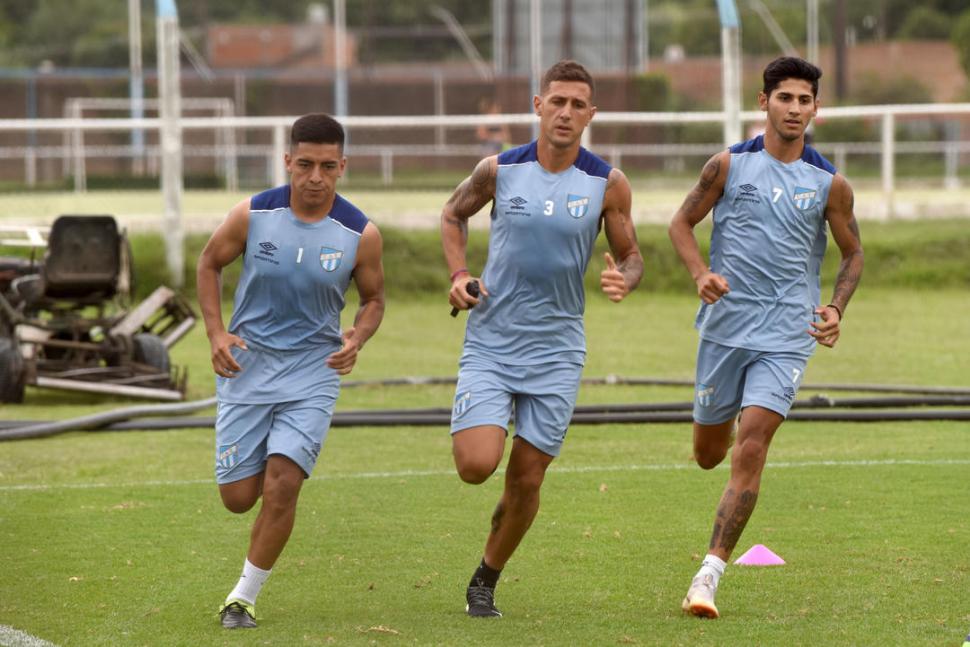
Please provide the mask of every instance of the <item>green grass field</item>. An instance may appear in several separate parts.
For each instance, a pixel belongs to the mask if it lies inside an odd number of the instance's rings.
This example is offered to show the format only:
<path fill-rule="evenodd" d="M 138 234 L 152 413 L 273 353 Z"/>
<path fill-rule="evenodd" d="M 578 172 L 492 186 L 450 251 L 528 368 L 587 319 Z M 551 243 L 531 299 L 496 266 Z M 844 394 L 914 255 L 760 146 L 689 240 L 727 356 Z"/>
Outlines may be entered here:
<path fill-rule="evenodd" d="M 970 523 L 967 472 L 970 467 L 970 429 L 965 422 L 866 423 L 785 423 L 772 448 L 759 505 L 738 547 L 737 554 L 763 542 L 789 562 L 781 568 L 729 567 L 717 599 L 723 615 L 716 623 L 684 617 L 678 606 L 708 542 L 713 510 L 728 473 L 723 467 L 707 473 L 691 465 L 689 425 L 574 426 L 544 485 L 542 508 L 531 531 L 504 572 L 496 598 L 505 618 L 480 622 L 463 616 L 463 590 L 481 552 L 502 478 L 474 487 L 454 476 L 446 428 L 340 428 L 332 430 L 316 471 L 303 490 L 295 532 L 259 599 L 260 628 L 229 634 L 219 626 L 215 611 L 239 574 L 254 513 L 236 516 L 222 509 L 212 478 L 212 430 L 78 433 L 0 444 L 0 624 L 61 645 L 469 645 L 957 645 L 970 627 Z M 818 350 L 805 382 L 861 382 L 966 386 L 970 300 L 966 291 L 865 290 L 865 284 L 849 308 L 839 348 Z M 622 375 L 691 379 L 694 359 L 693 297 L 643 292 L 618 306 L 591 294 L 587 316 L 589 352 L 585 376 Z M 448 317 L 445 298 L 391 299 L 384 325 L 361 356 L 354 378 L 454 374 L 464 324 Z M 451 387 L 347 387 L 337 409 L 449 406 Z M 29 390 L 24 405 L 2 407 L 0 418 L 63 418 L 119 405 L 105 398 Z M 190 398 L 212 394 L 207 343 L 199 326 L 174 351 L 174 360 L 190 367 Z M 689 388 L 583 387 L 580 403 L 689 400 Z"/>

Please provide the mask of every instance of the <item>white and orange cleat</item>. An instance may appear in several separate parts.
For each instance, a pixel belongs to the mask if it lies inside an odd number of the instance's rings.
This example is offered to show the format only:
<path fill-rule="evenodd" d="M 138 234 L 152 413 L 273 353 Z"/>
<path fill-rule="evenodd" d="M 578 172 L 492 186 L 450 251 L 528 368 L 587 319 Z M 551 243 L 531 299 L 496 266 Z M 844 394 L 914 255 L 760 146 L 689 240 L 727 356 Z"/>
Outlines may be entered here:
<path fill-rule="evenodd" d="M 685 612 L 697 617 L 715 619 L 720 616 L 713 600 L 717 589 L 713 576 L 707 574 L 695 576 L 682 604 L 682 608 Z"/>

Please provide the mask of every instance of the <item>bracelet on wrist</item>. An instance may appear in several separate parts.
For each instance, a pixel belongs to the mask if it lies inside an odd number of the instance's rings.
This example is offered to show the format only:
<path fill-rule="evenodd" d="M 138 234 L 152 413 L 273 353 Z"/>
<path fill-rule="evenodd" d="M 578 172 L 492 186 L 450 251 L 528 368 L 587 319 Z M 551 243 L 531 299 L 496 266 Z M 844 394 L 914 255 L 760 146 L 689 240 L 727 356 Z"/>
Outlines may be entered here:
<path fill-rule="evenodd" d="M 843 318 L 843 313 L 841 309 L 837 306 L 831 303 L 826 306 L 835 309 L 838 313 L 840 318 L 840 322 Z"/>
<path fill-rule="evenodd" d="M 461 268 L 453 272 L 450 276 L 450 280 L 453 282 L 459 275 L 464 274 L 468 274 L 469 272 L 468 268 Z"/>

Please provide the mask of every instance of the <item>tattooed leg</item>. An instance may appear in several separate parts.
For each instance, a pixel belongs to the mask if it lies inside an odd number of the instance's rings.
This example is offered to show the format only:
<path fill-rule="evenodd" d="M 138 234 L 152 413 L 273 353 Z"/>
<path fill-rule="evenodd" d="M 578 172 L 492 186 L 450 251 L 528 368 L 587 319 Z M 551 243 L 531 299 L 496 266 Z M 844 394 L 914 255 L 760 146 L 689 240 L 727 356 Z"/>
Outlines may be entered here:
<path fill-rule="evenodd" d="M 492 517 L 491 530 L 486 545 L 484 557 L 488 565 L 500 571 L 511 556 L 531 525 L 539 508 L 539 492 L 545 472 L 553 457 L 543 453 L 520 438 L 515 438 L 506 474 L 505 489 Z"/>
<path fill-rule="evenodd" d="M 728 560 L 755 508 L 760 488 L 761 477 L 771 439 L 783 419 L 777 413 L 758 407 L 747 407 L 742 418 L 737 441 L 731 457 L 731 475 L 718 506 L 708 551 L 724 560 Z"/>
<path fill-rule="evenodd" d="M 726 561 L 735 547 L 748 520 L 753 512 L 758 496 L 758 491 L 746 490 L 739 493 L 729 486 L 722 496 L 717 510 L 717 514 L 709 546 L 709 552 L 717 555 Z"/>

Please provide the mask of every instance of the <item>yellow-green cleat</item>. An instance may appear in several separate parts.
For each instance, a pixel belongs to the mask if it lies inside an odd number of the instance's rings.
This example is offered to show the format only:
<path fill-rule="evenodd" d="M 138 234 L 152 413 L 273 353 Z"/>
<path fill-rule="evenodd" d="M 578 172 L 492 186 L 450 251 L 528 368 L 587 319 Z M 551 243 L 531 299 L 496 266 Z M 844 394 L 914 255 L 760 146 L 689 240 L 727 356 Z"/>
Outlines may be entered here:
<path fill-rule="evenodd" d="M 220 608 L 219 612 L 222 626 L 227 629 L 246 628 L 255 628 L 257 625 L 255 621 L 255 610 L 254 605 L 249 604 L 241 600 L 234 599 L 228 601 Z"/>

